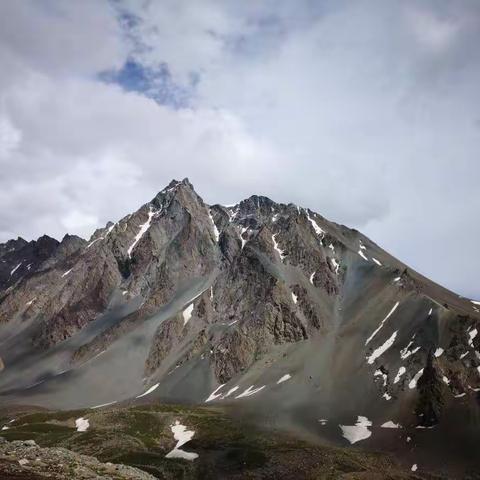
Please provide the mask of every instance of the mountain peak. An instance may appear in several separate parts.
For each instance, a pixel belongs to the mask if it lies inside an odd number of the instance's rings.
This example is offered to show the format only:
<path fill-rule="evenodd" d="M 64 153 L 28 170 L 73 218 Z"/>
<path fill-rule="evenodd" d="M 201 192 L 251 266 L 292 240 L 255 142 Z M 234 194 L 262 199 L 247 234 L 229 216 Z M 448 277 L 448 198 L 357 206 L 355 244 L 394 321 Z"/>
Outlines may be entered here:
<path fill-rule="evenodd" d="M 41 237 L 37 243 L 9 251 L 0 245 L 0 335 L 3 369 L 0 378 L 0 399 L 57 408 L 84 408 L 123 402 L 166 399 L 188 403 L 229 402 L 247 406 L 249 401 L 256 413 L 287 415 L 302 427 L 307 419 L 316 428 L 319 418 L 328 418 L 328 424 L 347 427 L 332 429 L 332 438 L 345 441 L 340 432 L 358 428 L 348 423 L 360 414 L 378 427 L 396 422 L 415 443 L 416 426 L 430 427 L 439 422 L 459 435 L 457 415 L 467 415 L 480 390 L 477 355 L 480 350 L 480 312 L 476 304 L 444 290 L 407 267 L 364 236 L 325 219 L 313 211 L 255 194 L 231 207 L 205 205 L 187 178 L 170 182 L 156 197 L 128 216 L 97 231 L 88 243 L 76 236 L 64 237 L 60 245 L 48 237 Z M 375 428 L 371 446 L 382 446 L 385 436 Z M 448 409 L 451 401 L 456 403 L 453 417 Z M 294 419 L 300 407 L 306 414 Z M 73 374 L 64 376 L 66 363 Z M 106 377 L 105 388 L 97 388 Z M 17 328 L 24 321 L 28 328 Z"/>
<path fill-rule="evenodd" d="M 192 185 L 187 177 L 180 181 L 174 179 L 152 199 L 151 203 L 157 207 L 164 206 L 166 201 L 168 204 L 174 197 L 183 204 L 190 203 L 191 200 L 204 202 L 196 192 L 193 185 Z"/>
<path fill-rule="evenodd" d="M 180 185 L 187 187 L 193 190 L 195 189 L 186 176 L 184 179 L 180 181 L 175 179 L 172 179 L 168 185 L 162 191 L 168 190 L 176 187 Z"/>

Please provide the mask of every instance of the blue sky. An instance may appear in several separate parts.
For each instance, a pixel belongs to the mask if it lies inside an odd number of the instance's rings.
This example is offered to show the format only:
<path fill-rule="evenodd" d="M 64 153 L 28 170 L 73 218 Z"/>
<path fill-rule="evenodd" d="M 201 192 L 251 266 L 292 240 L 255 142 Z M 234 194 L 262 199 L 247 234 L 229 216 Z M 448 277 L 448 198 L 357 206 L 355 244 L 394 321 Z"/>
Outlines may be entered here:
<path fill-rule="evenodd" d="M 0 164 L 0 241 L 19 235 L 29 239 L 47 233 L 58 238 L 68 231 L 88 237 L 94 229 L 139 207 L 172 179 L 188 177 L 208 203 L 233 203 L 254 193 L 310 207 L 328 218 L 359 229 L 396 256 L 433 279 L 468 296 L 480 297 L 478 248 L 480 197 L 479 191 L 480 101 L 480 3 L 470 0 L 451 2 L 441 0 L 386 2 L 378 0 L 342 1 L 230 1 L 202 0 L 197 2 L 113 0 L 0 2 Z"/>
<path fill-rule="evenodd" d="M 150 67 L 146 67 L 139 63 L 134 59 L 127 59 L 123 66 L 118 69 L 109 70 L 99 73 L 98 78 L 107 83 L 117 83 L 126 91 L 136 92 L 151 98 L 160 104 L 172 107 L 176 109 L 189 107 L 190 98 L 193 94 L 195 86 L 194 78 L 192 73 L 192 79 L 187 86 L 178 85 L 173 80 L 167 64 L 162 63 L 154 68 Z"/>

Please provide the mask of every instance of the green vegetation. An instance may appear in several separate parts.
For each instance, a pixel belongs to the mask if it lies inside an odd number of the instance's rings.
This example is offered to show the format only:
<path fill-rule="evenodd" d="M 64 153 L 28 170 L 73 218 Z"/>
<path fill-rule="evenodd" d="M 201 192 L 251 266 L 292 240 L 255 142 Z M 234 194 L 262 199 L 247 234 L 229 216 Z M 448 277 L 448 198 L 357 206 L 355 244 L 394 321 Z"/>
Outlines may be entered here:
<path fill-rule="evenodd" d="M 192 408 L 178 405 L 146 405 L 126 408 L 116 408 L 67 412 L 42 412 L 17 414 L 7 430 L 0 432 L 7 440 L 33 439 L 41 446 L 61 446 L 80 453 L 94 456 L 103 462 L 122 463 L 140 468 L 162 479 L 205 479 L 228 478 L 248 479 L 265 478 L 299 478 L 312 479 L 357 478 L 373 478 L 380 473 L 388 473 L 388 478 L 396 479 L 409 478 L 409 473 L 404 473 L 388 456 L 357 451 L 314 445 L 286 436 L 278 432 L 261 432 L 242 422 L 234 420 L 219 409 L 203 407 Z M 181 459 L 168 459 L 164 457 L 176 445 L 170 427 L 177 420 L 195 432 L 194 438 L 182 448 L 187 451 L 198 453 L 199 457 L 192 462 Z M 89 419 L 90 427 L 86 432 L 76 432 L 75 420 L 82 416 Z"/>

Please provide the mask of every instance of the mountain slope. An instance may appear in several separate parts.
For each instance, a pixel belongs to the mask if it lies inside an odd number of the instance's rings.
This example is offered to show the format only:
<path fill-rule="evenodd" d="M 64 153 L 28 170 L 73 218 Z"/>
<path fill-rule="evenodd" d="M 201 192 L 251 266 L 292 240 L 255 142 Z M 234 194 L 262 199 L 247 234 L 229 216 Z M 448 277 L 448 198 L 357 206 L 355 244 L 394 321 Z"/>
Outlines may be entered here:
<path fill-rule="evenodd" d="M 10 279 L 4 272 L 0 293 L 0 356 L 4 367 L 0 375 L 0 402 L 32 404 L 58 408 L 83 408 L 121 402 L 157 400 L 231 405 L 245 416 L 334 442 L 343 442 L 341 425 L 352 426 L 354 432 L 368 431 L 359 416 L 377 425 L 390 421 L 425 437 L 441 431 L 462 439 L 464 450 L 457 455 L 459 465 L 468 463 L 473 446 L 478 440 L 478 392 L 480 388 L 480 341 L 477 334 L 480 317 L 477 305 L 444 289 L 408 268 L 359 232 L 334 223 L 307 209 L 276 203 L 265 197 L 253 196 L 232 207 L 206 205 L 186 179 L 180 182 L 174 181 L 138 211 L 95 232 L 89 242 L 71 236 L 39 253 L 22 256 L 26 245 L 8 243 L 0 247 L 0 258 L 7 266 L 5 271 L 35 258 L 29 270 L 16 270 Z M 440 433 L 424 452 L 428 463 L 431 451 L 440 452 L 447 444 Z M 388 444 L 381 435 L 365 439 L 363 445 L 379 448 Z M 402 435 L 387 448 L 405 448 L 407 435 Z M 468 425 L 459 425 L 458 419 L 468 417 Z"/>

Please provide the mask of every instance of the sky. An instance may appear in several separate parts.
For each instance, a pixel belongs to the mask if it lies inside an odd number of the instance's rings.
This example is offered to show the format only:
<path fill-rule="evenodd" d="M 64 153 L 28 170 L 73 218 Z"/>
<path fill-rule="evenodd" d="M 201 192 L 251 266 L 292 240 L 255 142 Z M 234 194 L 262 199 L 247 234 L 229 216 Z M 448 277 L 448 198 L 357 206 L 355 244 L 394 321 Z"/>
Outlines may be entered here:
<path fill-rule="evenodd" d="M 416 270 L 465 296 L 480 298 L 480 157 L 480 3 L 476 0 L 425 0 L 421 1 L 349 0 L 199 0 L 194 2 L 134 0 L 0 0 L 0 242 L 19 236 L 31 240 L 45 233 L 60 239 L 67 232 L 87 237 L 98 227 L 117 220 L 146 202 L 173 179 L 188 177 L 207 203 L 231 204 L 256 193 L 311 208 L 331 220 L 354 227 Z"/>

